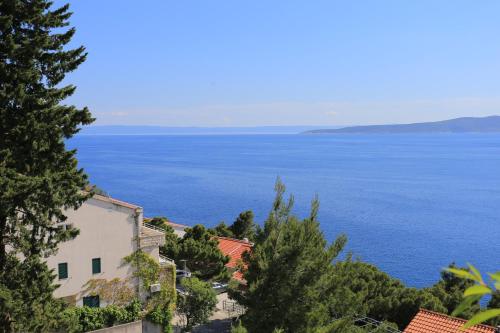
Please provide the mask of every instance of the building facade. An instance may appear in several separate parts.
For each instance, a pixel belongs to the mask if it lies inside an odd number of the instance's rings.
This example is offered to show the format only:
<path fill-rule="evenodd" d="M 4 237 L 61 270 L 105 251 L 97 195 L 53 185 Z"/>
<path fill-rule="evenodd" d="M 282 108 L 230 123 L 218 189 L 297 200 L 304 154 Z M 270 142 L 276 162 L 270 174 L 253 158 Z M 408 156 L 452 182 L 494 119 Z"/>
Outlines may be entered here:
<path fill-rule="evenodd" d="M 165 245 L 164 233 L 143 223 L 143 209 L 138 206 L 100 195 L 94 195 L 77 210 L 70 210 L 66 212 L 68 220 L 58 226 L 62 228 L 79 228 L 79 234 L 75 239 L 60 244 L 57 253 L 47 259 L 47 265 L 57 273 L 57 282 L 60 286 L 53 295 L 58 298 L 64 298 L 77 305 L 99 306 L 103 305 L 98 296 L 93 296 L 85 294 L 85 285 L 92 279 L 101 279 L 110 280 L 116 278 L 124 280 L 132 277 L 133 269 L 129 264 L 125 264 L 123 258 L 140 249 L 147 253 L 160 263 L 165 264 L 170 262 L 159 255 L 159 246 Z"/>

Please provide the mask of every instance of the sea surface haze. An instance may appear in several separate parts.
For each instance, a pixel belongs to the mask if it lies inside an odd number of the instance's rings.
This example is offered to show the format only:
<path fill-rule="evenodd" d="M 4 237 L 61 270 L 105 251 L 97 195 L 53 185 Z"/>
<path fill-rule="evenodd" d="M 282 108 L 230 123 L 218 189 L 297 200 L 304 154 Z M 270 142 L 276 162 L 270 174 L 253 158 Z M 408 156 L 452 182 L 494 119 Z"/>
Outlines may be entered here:
<path fill-rule="evenodd" d="M 174 222 L 190 225 L 201 223 L 212 227 L 222 220 L 230 224 L 241 211 L 253 209 L 258 223 L 262 224 L 271 208 L 274 184 L 278 175 L 295 197 L 294 213 L 306 218 L 312 198 L 318 193 L 321 203 L 319 217 L 322 230 L 329 242 L 343 232 L 348 238 L 346 252 L 351 251 L 353 255 L 371 263 L 411 286 L 422 287 L 430 285 L 436 281 L 442 268 L 453 262 L 462 265 L 471 262 L 484 272 L 500 270 L 500 134 L 380 134 L 370 135 L 340 134 L 336 135 L 182 135 L 133 136 L 79 135 L 68 142 L 69 147 L 78 149 L 79 165 L 89 174 L 91 182 L 102 188 L 112 196 L 144 207 L 145 216 L 166 216 Z"/>

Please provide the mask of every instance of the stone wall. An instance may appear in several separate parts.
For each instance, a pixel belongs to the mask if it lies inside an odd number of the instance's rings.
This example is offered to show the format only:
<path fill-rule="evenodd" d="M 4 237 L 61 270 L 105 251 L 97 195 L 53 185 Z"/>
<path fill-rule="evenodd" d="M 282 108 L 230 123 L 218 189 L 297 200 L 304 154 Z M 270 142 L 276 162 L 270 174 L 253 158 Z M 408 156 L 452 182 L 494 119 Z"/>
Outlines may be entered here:
<path fill-rule="evenodd" d="M 89 332 L 87 333 L 162 333 L 162 327 L 145 320 L 141 320 L 133 322 L 102 329 Z"/>

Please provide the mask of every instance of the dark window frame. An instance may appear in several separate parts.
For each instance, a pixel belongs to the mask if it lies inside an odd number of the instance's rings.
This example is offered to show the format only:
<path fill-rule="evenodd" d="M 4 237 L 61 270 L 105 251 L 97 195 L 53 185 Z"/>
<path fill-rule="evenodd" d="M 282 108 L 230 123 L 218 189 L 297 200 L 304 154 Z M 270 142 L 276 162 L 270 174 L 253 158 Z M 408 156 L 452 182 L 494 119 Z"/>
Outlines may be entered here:
<path fill-rule="evenodd" d="M 92 274 L 98 274 L 102 272 L 102 267 L 101 258 L 93 258 L 92 261 Z"/>
<path fill-rule="evenodd" d="M 92 307 L 100 307 L 100 300 L 99 295 L 89 295 L 83 297 L 83 306 Z"/>
<path fill-rule="evenodd" d="M 69 277 L 69 273 L 68 264 L 67 262 L 63 262 L 58 264 L 58 279 L 61 280 L 66 279 Z"/>

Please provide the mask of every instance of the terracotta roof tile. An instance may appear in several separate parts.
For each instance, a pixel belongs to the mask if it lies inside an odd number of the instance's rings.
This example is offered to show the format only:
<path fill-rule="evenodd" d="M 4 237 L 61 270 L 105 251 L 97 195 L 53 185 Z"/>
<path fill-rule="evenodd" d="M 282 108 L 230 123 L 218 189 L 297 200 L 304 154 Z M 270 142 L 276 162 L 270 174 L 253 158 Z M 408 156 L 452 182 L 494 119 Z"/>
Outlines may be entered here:
<path fill-rule="evenodd" d="M 225 266 L 233 269 L 238 267 L 238 263 L 242 258 L 244 252 L 251 251 L 253 244 L 246 241 L 231 238 L 223 237 L 217 237 L 218 243 L 219 248 L 224 255 L 229 256 L 230 260 Z M 235 270 L 232 275 L 232 279 L 233 278 L 245 284 L 245 280 L 243 274 L 240 270 Z"/>
<path fill-rule="evenodd" d="M 244 252 L 251 250 L 252 244 L 246 241 L 231 238 L 223 237 L 217 237 L 218 241 L 219 248 L 223 254 L 230 257 L 230 261 L 225 266 L 232 268 L 236 268 L 239 260 L 241 260 Z"/>
<path fill-rule="evenodd" d="M 461 319 L 430 311 L 421 309 L 409 324 L 403 332 L 404 333 L 495 333 L 495 328 L 487 325 L 477 325 L 464 331 L 459 329 L 465 324 L 466 320 Z"/>
<path fill-rule="evenodd" d="M 244 282 L 245 280 L 243 276 L 243 273 L 240 271 L 238 270 L 234 272 L 233 271 L 232 278 L 237 280 L 241 282 Z"/>

